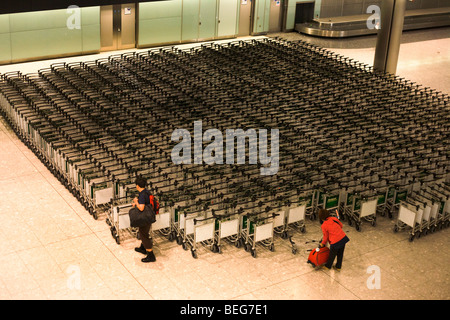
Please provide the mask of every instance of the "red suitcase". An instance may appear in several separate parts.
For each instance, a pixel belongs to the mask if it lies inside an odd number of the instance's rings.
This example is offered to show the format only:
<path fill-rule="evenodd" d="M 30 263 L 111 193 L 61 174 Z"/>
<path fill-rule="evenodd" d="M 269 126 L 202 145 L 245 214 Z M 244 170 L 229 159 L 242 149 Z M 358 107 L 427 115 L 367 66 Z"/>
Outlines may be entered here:
<path fill-rule="evenodd" d="M 307 262 L 311 264 L 315 267 L 321 266 L 321 265 L 325 264 L 328 260 L 330 249 L 327 247 L 321 247 L 323 248 L 314 249 L 311 251 Z"/>

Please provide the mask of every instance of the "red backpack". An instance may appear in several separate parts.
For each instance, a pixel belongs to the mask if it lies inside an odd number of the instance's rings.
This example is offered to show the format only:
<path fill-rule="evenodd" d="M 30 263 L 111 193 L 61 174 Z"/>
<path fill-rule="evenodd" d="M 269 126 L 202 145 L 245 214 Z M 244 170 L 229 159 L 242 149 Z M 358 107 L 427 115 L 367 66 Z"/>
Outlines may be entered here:
<path fill-rule="evenodd" d="M 152 195 L 149 196 L 151 206 L 152 206 L 155 213 L 155 214 L 159 214 L 160 205 L 157 199 Z"/>

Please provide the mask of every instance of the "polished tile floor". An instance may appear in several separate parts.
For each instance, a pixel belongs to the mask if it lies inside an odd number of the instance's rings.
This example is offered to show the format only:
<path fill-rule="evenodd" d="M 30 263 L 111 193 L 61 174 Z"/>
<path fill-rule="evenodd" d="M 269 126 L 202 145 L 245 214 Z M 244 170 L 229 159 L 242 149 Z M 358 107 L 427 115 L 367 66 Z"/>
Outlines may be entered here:
<path fill-rule="evenodd" d="M 199 250 L 197 259 L 193 259 L 189 251 L 155 233 L 155 252 L 158 262 L 147 264 L 140 263 L 142 256 L 132 249 L 140 243 L 131 236 L 118 245 L 112 237 L 104 216 L 94 219 L 14 134 L 4 120 L 0 116 L 0 299 L 89 299 L 210 300 L 277 300 L 328 299 L 343 300 L 378 299 L 399 300 L 450 299 L 450 236 L 450 229 L 445 229 L 410 242 L 406 232 L 393 233 L 394 220 L 379 216 L 376 228 L 364 223 L 361 233 L 344 223 L 344 229 L 351 240 L 346 249 L 343 268 L 340 272 L 313 269 L 306 262 L 309 250 L 315 247 L 315 243 L 305 243 L 322 238 L 318 221 L 306 220 L 306 233 L 293 232 L 293 238 L 299 251 L 294 255 L 287 240 L 275 237 L 275 252 L 259 246 L 256 259 L 243 249 L 226 244 L 221 254 L 213 253 L 204 247 Z M 428 81 L 425 86 L 438 87 L 445 92 L 450 92 L 449 77 L 443 70 L 450 70 L 449 38 L 403 44 L 399 69 L 415 82 Z M 340 53 L 369 60 L 371 48 L 335 49 Z M 0 72 L 22 68 L 31 64 L 1 67 Z M 285 38 L 299 36 L 295 34 L 284 34 Z M 442 59 L 435 60 L 438 49 Z M 428 75 L 423 70 L 431 70 L 436 73 Z"/>

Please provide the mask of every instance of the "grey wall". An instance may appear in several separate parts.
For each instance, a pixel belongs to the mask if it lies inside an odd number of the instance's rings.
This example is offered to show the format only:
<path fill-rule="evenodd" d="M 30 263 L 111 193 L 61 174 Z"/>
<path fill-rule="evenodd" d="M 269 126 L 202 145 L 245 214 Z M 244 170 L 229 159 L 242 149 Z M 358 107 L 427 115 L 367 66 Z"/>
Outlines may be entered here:
<path fill-rule="evenodd" d="M 320 17 L 323 18 L 340 16 L 357 15 L 366 13 L 367 9 L 371 5 L 376 5 L 381 6 L 382 0 L 322 0 L 321 5 Z M 414 0 L 414 2 L 407 2 L 407 10 L 424 9 L 446 7 L 450 7 L 450 0 Z"/>

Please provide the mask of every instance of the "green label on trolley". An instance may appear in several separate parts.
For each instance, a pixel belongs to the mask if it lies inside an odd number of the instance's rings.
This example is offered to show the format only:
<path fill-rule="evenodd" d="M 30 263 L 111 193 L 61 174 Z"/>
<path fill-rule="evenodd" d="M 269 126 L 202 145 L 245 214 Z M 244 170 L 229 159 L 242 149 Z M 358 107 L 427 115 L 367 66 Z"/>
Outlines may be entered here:
<path fill-rule="evenodd" d="M 356 211 L 360 210 L 361 206 L 361 200 L 360 198 L 356 198 L 355 201 L 354 206 L 354 210 Z"/>
<path fill-rule="evenodd" d="M 242 228 L 245 229 L 247 228 L 247 222 L 248 218 L 245 216 L 243 216 L 242 223 Z"/>
<path fill-rule="evenodd" d="M 388 197 L 389 199 L 393 197 L 395 193 L 395 187 L 394 189 L 393 187 L 389 189 L 388 192 Z"/>
<path fill-rule="evenodd" d="M 385 193 L 381 193 L 383 194 L 378 194 L 378 200 L 377 204 L 379 205 L 384 204 L 386 200 L 386 196 Z"/>
<path fill-rule="evenodd" d="M 328 197 L 327 198 L 325 206 L 326 209 L 337 207 L 339 203 L 339 195 L 337 195 Z"/>
<path fill-rule="evenodd" d="M 398 192 L 396 196 L 395 201 L 396 204 L 400 202 L 401 201 L 405 201 L 406 199 L 407 191 L 401 191 L 403 192 Z"/>
<path fill-rule="evenodd" d="M 348 194 L 346 204 L 347 206 L 351 206 L 353 203 L 353 201 L 354 195 L 350 194 Z"/>
<path fill-rule="evenodd" d="M 323 202 L 323 193 L 319 191 L 318 192 L 318 203 L 322 204 Z"/>
<path fill-rule="evenodd" d="M 254 224 L 251 220 L 250 222 L 249 219 L 245 216 L 243 216 L 242 225 L 243 229 L 247 229 L 248 226 L 249 230 L 249 234 L 253 234 L 254 232 Z M 249 226 L 248 224 L 249 222 Z"/>
<path fill-rule="evenodd" d="M 218 231 L 220 227 L 220 224 L 218 219 L 216 219 L 215 222 L 215 230 Z"/>
<path fill-rule="evenodd" d="M 310 197 L 300 197 L 299 199 L 299 203 L 303 203 L 306 204 L 306 207 L 311 207 L 312 205 L 312 196 L 308 196 Z"/>

